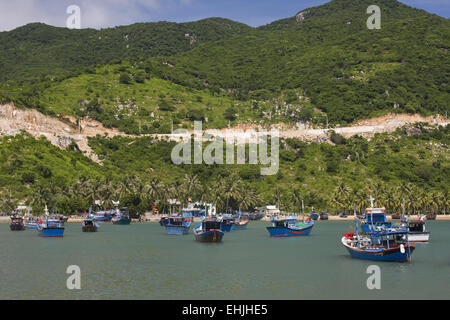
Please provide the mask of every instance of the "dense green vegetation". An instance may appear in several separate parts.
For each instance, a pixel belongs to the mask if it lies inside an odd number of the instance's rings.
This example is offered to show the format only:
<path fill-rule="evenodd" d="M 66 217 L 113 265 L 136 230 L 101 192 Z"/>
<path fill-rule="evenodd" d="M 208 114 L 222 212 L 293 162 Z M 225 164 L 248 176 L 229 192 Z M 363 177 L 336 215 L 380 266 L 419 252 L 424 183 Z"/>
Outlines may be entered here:
<path fill-rule="evenodd" d="M 450 21 L 390 0 L 376 1 L 382 10 L 382 30 L 366 29 L 367 7 L 373 4 L 371 0 L 334 0 L 325 5 L 302 11 L 304 19 L 288 18 L 257 28 L 218 18 L 180 24 L 164 22 L 139 24 L 102 30 L 71 30 L 38 24 L 31 24 L 9 32 L 0 32 L 0 103 L 11 102 L 21 108 L 35 108 L 43 113 L 58 117 L 69 115 L 79 118 L 88 117 L 131 134 L 168 133 L 172 129 L 191 127 L 194 120 L 203 120 L 203 128 L 223 128 L 230 124 L 263 124 L 307 122 L 315 126 L 344 124 L 389 112 L 445 114 L 449 111 L 450 91 Z M 10 210 L 19 202 L 30 204 L 38 214 L 46 204 L 66 213 L 85 211 L 96 199 L 104 199 L 109 206 L 117 198 L 135 214 L 151 210 L 155 200 L 160 211 L 168 210 L 168 198 L 214 201 L 220 211 L 276 203 L 285 211 L 299 211 L 295 205 L 300 195 L 309 207 L 337 212 L 350 209 L 353 203 L 364 208 L 370 190 L 389 210 L 398 210 L 402 199 L 406 199 L 409 210 L 446 211 L 448 207 L 449 155 L 449 128 L 429 128 L 421 123 L 414 131 L 399 130 L 393 134 L 382 134 L 369 141 L 360 137 L 345 139 L 331 130 L 330 139 L 334 144 L 306 143 L 292 139 L 282 141 L 279 172 L 272 176 L 261 176 L 258 165 L 174 165 L 169 157 L 174 143 L 152 141 L 149 137 L 108 139 L 98 136 L 90 140 L 90 145 L 102 161 L 101 165 L 85 158 L 74 143 L 66 150 L 60 150 L 44 139 L 35 140 L 26 133 L 13 137 L 2 137 L 0 143 L 0 186 L 1 212 Z"/>
<path fill-rule="evenodd" d="M 53 76 L 62 74 L 69 75 L 78 72 L 84 68 L 88 68 L 114 61 L 161 55 L 166 56 L 189 50 L 197 45 L 205 42 L 223 39 L 252 29 L 243 24 L 220 18 L 212 18 L 194 22 L 177 24 L 168 22 L 146 23 L 139 23 L 131 25 L 98 30 L 90 29 L 82 29 L 78 30 L 54 27 L 39 23 L 29 24 L 9 32 L 0 32 L 0 81 L 11 80 L 23 80 L 49 75 Z"/>
<path fill-rule="evenodd" d="M 155 141 L 145 137 L 136 139 L 117 137 L 111 139 L 99 136 L 90 139 L 90 145 L 102 161 L 101 166 L 88 160 L 72 145 L 66 150 L 59 150 L 44 139 L 36 140 L 26 134 L 15 137 L 4 137 L 1 142 L 0 186 L 4 210 L 21 200 L 33 206 L 40 213 L 45 203 L 67 213 L 86 210 L 96 199 L 101 199 L 111 206 L 111 200 L 119 199 L 131 208 L 134 214 L 151 210 L 153 203 L 157 200 L 159 211 L 168 210 L 167 200 L 171 198 L 181 199 L 185 204 L 189 199 L 215 202 L 219 210 L 226 210 L 226 203 L 235 210 L 240 206 L 245 209 L 274 202 L 287 211 L 300 211 L 294 205 L 292 191 L 298 189 L 307 206 L 337 212 L 351 209 L 353 202 L 361 208 L 367 205 L 369 191 L 390 210 L 399 210 L 403 198 L 411 211 L 430 210 L 443 212 L 448 206 L 448 182 L 450 178 L 450 166 L 448 149 L 450 144 L 450 127 L 432 129 L 424 125 L 417 125 L 415 135 L 405 129 L 400 129 L 393 134 L 379 134 L 370 141 L 357 137 L 339 140 L 341 144 L 309 144 L 292 139 L 283 140 L 281 144 L 279 173 L 271 176 L 261 176 L 259 165 L 174 165 L 170 157 L 174 142 Z M 432 198 L 442 199 L 435 203 Z"/>
<path fill-rule="evenodd" d="M 9 80 L 0 84 L 0 101 L 14 101 L 18 106 L 33 107 L 45 112 L 53 111 L 73 114 L 77 112 L 79 101 L 88 100 L 98 112 L 93 116 L 106 124 L 123 128 L 134 127 L 127 132 L 167 132 L 167 123 L 157 128 L 152 127 L 153 120 L 147 118 L 144 130 L 132 117 L 120 120 L 128 124 L 121 125 L 113 119 L 115 114 L 111 107 L 113 99 L 144 101 L 147 95 L 142 89 L 154 84 L 145 85 L 146 79 L 161 79 L 177 85 L 176 94 L 171 95 L 174 89 L 162 90 L 161 95 L 169 97 L 154 100 L 140 110 L 151 111 L 155 107 L 176 119 L 193 118 L 193 114 L 201 114 L 197 118 L 215 118 L 214 126 L 223 127 L 227 121 L 249 122 L 306 121 L 323 124 L 327 121 L 332 124 L 345 123 L 390 112 L 432 114 L 445 114 L 449 111 L 450 91 L 449 83 L 450 73 L 450 21 L 391 0 L 382 0 L 377 3 L 382 9 L 382 30 L 368 30 L 366 8 L 373 3 L 368 0 L 334 0 L 329 3 L 303 11 L 304 20 L 297 22 L 295 17 L 278 21 L 257 29 L 227 20 L 215 18 L 186 24 L 164 23 L 136 24 L 131 26 L 100 30 L 70 30 L 34 24 L 0 34 L 0 80 Z M 192 103 L 192 97 L 207 100 L 223 97 L 221 101 Z M 185 100 L 176 95 L 187 92 L 195 92 Z M 231 107 L 236 111 L 237 117 L 223 111 Z M 112 79 L 125 86 L 119 87 L 111 84 Z M 192 105 L 192 109 L 178 107 L 183 104 Z M 97 106 L 92 94 L 102 102 Z M 64 94 L 63 102 L 59 94 Z M 222 105 L 215 111 L 217 104 Z"/>

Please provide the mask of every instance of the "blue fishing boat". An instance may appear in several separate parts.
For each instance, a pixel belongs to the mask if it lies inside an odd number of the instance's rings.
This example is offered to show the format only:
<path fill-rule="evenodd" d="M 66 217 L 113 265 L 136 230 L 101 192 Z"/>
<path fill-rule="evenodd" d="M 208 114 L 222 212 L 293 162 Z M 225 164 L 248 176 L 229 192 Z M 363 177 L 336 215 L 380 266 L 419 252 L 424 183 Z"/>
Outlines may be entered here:
<path fill-rule="evenodd" d="M 319 218 L 319 214 L 316 212 L 312 211 L 309 217 L 310 219 L 314 220 L 318 220 Z"/>
<path fill-rule="evenodd" d="M 184 235 L 189 233 L 190 227 L 192 222 L 191 218 L 187 218 L 180 216 L 173 216 L 168 218 L 168 222 L 165 226 L 166 230 L 169 235 Z"/>
<path fill-rule="evenodd" d="M 25 219 L 24 224 L 25 228 L 28 229 L 33 229 L 37 230 L 39 226 L 38 222 L 40 221 L 40 218 L 34 217 L 29 216 L 29 217 Z"/>
<path fill-rule="evenodd" d="M 417 246 L 409 244 L 407 236 L 408 231 L 400 230 L 387 230 L 383 231 L 377 231 L 366 233 L 362 235 L 358 235 L 357 233 L 347 233 L 341 238 L 342 243 L 347 249 L 352 257 L 360 259 L 380 261 L 392 261 L 403 262 L 410 261 L 413 252 Z"/>
<path fill-rule="evenodd" d="M 65 228 L 64 225 L 64 221 L 59 218 L 59 216 L 52 214 L 50 217 L 48 214 L 48 210 L 46 205 L 45 210 L 45 215 L 43 219 L 39 222 L 38 230 L 38 234 L 41 236 L 46 237 L 63 237 Z"/>
<path fill-rule="evenodd" d="M 322 211 L 320 214 L 320 220 L 328 220 L 329 217 L 327 212 L 326 211 Z"/>
<path fill-rule="evenodd" d="M 128 225 L 131 223 L 131 219 L 129 215 L 128 209 L 129 208 L 125 207 L 120 208 L 120 211 L 116 206 L 116 214 L 112 220 L 112 223 L 116 225 Z"/>
<path fill-rule="evenodd" d="M 160 226 L 166 226 L 169 222 L 169 218 L 167 217 L 161 217 L 159 222 Z"/>
<path fill-rule="evenodd" d="M 409 243 L 408 236 L 408 231 L 404 229 L 389 229 L 377 231 L 371 231 L 360 234 L 358 232 L 358 223 L 356 215 L 356 209 L 354 205 L 355 228 L 355 232 L 349 233 L 345 233 L 341 239 L 342 244 L 348 251 L 352 257 L 360 259 L 380 261 L 390 261 L 403 262 L 410 261 L 413 252 L 416 246 Z"/>
<path fill-rule="evenodd" d="M 308 220 L 304 221 L 306 222 L 292 223 L 292 220 L 287 219 L 283 220 L 284 219 L 272 220 L 272 226 L 267 227 L 267 231 L 268 230 L 271 237 L 285 237 L 304 236 L 309 235 L 314 225 L 314 221 Z"/>
<path fill-rule="evenodd" d="M 183 215 L 187 214 L 191 215 L 194 222 L 198 222 L 202 221 L 206 218 L 207 214 L 207 210 L 205 209 L 195 208 L 191 205 L 189 205 L 188 208 L 186 208 L 182 209 L 182 213 Z"/>
<path fill-rule="evenodd" d="M 221 219 L 221 223 L 220 227 L 222 231 L 226 232 L 230 232 L 233 228 L 234 223 L 234 219 L 231 214 L 223 214 Z"/>
<path fill-rule="evenodd" d="M 222 236 L 223 238 L 224 233 L 221 229 L 221 222 L 215 219 L 214 220 L 210 219 L 206 219 L 198 224 L 194 229 L 194 233 L 196 241 L 205 242 L 218 242 L 222 241 Z"/>

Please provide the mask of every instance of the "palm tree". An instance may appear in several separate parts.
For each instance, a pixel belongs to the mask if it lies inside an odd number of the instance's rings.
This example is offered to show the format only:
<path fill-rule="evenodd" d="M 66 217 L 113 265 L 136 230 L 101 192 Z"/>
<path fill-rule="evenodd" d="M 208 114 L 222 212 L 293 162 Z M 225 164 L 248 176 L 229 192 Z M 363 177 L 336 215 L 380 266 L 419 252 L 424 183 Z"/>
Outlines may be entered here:
<path fill-rule="evenodd" d="M 202 187 L 202 185 L 197 175 L 187 174 L 186 174 L 184 178 L 184 182 L 185 188 L 187 193 L 190 198 L 195 199 L 201 191 Z"/>
<path fill-rule="evenodd" d="M 299 188 L 293 188 L 292 194 L 291 195 L 291 199 L 294 206 L 300 211 L 297 212 L 302 212 L 302 203 L 303 197 Z"/>
<path fill-rule="evenodd" d="M 247 187 L 243 186 L 240 191 L 236 198 L 237 201 L 240 208 L 247 210 L 256 205 L 259 201 L 259 197 L 255 190 Z"/>
<path fill-rule="evenodd" d="M 160 180 L 154 177 L 153 177 L 147 185 L 143 188 L 144 192 L 145 193 L 147 198 L 152 204 L 153 205 L 160 198 L 162 186 Z"/>
<path fill-rule="evenodd" d="M 345 211 L 349 206 L 351 207 L 352 206 L 352 202 L 350 198 L 351 190 L 344 182 L 340 182 L 336 188 L 335 191 L 336 194 L 339 198 L 339 202 L 341 206 L 345 213 Z"/>
<path fill-rule="evenodd" d="M 219 181 L 215 181 L 207 188 L 206 197 L 206 198 L 209 202 L 213 203 L 219 213 L 220 212 L 224 209 L 223 208 L 225 202 L 223 190 L 224 186 L 224 184 Z"/>
<path fill-rule="evenodd" d="M 1 206 L 0 211 L 4 213 L 6 212 L 8 213 L 16 209 L 17 205 L 17 199 L 14 197 L 12 192 L 10 188 L 7 188 L 7 189 L 3 191 L 0 193 L 1 199 Z"/>
<path fill-rule="evenodd" d="M 223 183 L 222 189 L 223 191 L 223 195 L 226 201 L 226 212 L 230 211 L 229 210 L 229 203 L 231 199 L 237 200 L 236 199 L 240 192 L 242 188 L 241 187 L 241 180 L 234 174 L 233 174 L 227 179 L 223 180 L 224 185 Z"/>
<path fill-rule="evenodd" d="M 272 198 L 275 203 L 276 203 L 277 207 L 280 211 L 281 212 L 284 208 L 283 203 L 282 205 L 283 195 L 283 190 L 278 186 L 276 186 L 273 193 Z"/>

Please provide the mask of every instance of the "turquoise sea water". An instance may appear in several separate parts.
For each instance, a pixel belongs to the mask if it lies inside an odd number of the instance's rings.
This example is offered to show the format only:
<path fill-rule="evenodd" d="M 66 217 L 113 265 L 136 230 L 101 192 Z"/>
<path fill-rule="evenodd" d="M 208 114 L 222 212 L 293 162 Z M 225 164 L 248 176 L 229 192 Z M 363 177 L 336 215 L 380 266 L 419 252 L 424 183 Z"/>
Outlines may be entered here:
<path fill-rule="evenodd" d="M 252 299 L 450 299 L 450 221 L 428 222 L 427 226 L 432 235 L 430 243 L 418 245 L 410 263 L 375 262 L 352 259 L 340 243 L 341 234 L 352 230 L 352 222 L 318 221 L 310 236 L 294 238 L 270 238 L 266 229 L 268 222 L 250 222 L 248 230 L 227 232 L 222 243 L 214 244 L 196 242 L 192 233 L 184 236 L 170 236 L 165 233 L 165 229 L 154 223 L 137 223 L 126 226 L 102 224 L 97 233 L 82 233 L 80 223 L 67 223 L 64 238 L 40 238 L 35 230 L 12 232 L 7 224 L 0 224 L 0 299 Z M 66 286 L 67 275 L 66 270 L 69 265 L 78 265 L 81 270 L 81 290 L 69 290 Z M 369 275 L 366 271 L 369 265 L 378 265 L 381 269 L 381 290 L 369 290 L 365 284 Z"/>

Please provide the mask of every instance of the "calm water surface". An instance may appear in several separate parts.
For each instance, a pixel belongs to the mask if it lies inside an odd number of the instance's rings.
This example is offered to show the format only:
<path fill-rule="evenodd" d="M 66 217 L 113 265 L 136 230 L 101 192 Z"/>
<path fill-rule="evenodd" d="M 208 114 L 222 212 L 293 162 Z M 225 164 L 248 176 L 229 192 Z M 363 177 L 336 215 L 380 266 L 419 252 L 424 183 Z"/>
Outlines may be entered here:
<path fill-rule="evenodd" d="M 0 299 L 375 299 L 450 299 L 450 221 L 428 222 L 427 226 L 431 234 L 431 243 L 419 244 L 410 263 L 375 262 L 352 259 L 340 243 L 341 234 L 352 230 L 352 222 L 318 221 L 310 236 L 295 238 L 270 238 L 266 229 L 268 222 L 250 222 L 248 230 L 226 233 L 221 244 L 196 243 L 192 233 L 185 236 L 170 236 L 165 233 L 165 229 L 154 223 L 137 223 L 127 226 L 102 224 L 97 233 L 82 233 L 80 223 L 66 224 L 65 238 L 40 238 L 35 230 L 27 230 L 23 232 L 11 232 L 7 224 L 0 224 Z M 69 265 L 78 265 L 81 269 L 81 290 L 67 290 L 66 285 L 67 275 L 66 270 Z M 381 267 L 381 290 L 368 290 L 366 268 L 374 263 Z"/>

